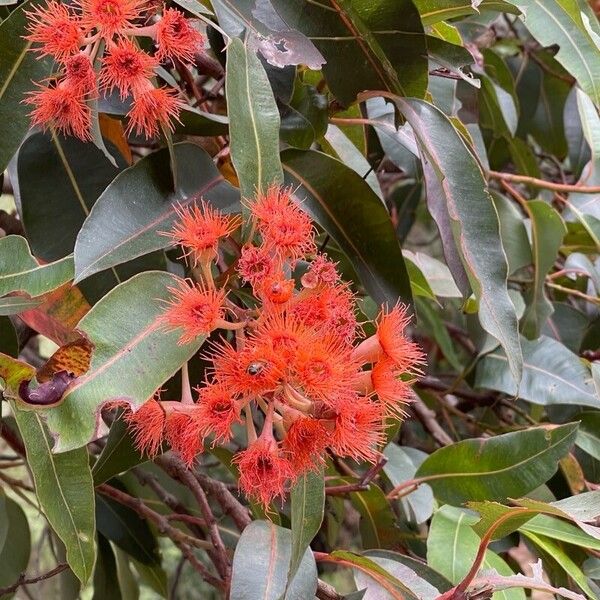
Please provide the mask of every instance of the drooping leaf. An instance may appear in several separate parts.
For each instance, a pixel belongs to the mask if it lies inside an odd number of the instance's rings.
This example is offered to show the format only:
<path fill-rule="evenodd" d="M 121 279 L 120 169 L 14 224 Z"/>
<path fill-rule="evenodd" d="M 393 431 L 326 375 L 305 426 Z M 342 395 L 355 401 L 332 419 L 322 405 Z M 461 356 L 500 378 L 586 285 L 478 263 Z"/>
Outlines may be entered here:
<path fill-rule="evenodd" d="M 470 0 L 413 0 L 420 13 L 424 25 L 432 25 L 439 22 L 458 17 L 469 15 L 473 15 L 485 10 L 499 11 L 516 14 L 519 13 L 517 9 L 504 0 L 484 0 L 480 2 L 474 2 Z"/>
<path fill-rule="evenodd" d="M 291 532 L 270 522 L 262 521 L 254 521 L 245 528 L 237 544 L 233 560 L 232 576 L 230 596 L 231 600 L 279 600 L 283 597 L 287 600 L 305 600 L 314 596 L 317 585 L 317 573 L 313 555 L 310 549 L 306 550 L 295 575 L 291 582 L 287 581 L 292 549 Z"/>
<path fill-rule="evenodd" d="M 118 578 L 117 563 L 115 558 L 115 554 L 109 542 L 102 534 L 98 534 L 98 555 L 94 571 L 93 586 L 95 590 L 91 600 L 123 600 Z"/>
<path fill-rule="evenodd" d="M 600 540 L 586 533 L 575 525 L 556 517 L 541 514 L 536 516 L 520 527 L 521 530 L 527 531 L 584 548 L 600 551 Z"/>
<path fill-rule="evenodd" d="M 48 58 L 40 59 L 31 49 L 32 43 L 23 37 L 27 32 L 26 27 L 27 23 L 26 12 L 45 2 L 35 0 L 23 3 L 12 12 L 9 17 L 0 24 L 0 140 L 0 172 L 4 171 L 21 144 L 29 129 L 29 116 L 30 108 L 22 102 L 26 94 L 34 89 L 36 83 L 40 82 L 50 74 L 52 67 L 52 60 Z"/>
<path fill-rule="evenodd" d="M 30 558 L 31 546 L 31 535 L 28 520 L 22 508 L 17 503 L 0 491 L 0 517 L 3 521 L 0 525 L 0 563 L 2 567 L 0 571 L 0 587 L 7 587 L 16 583 L 26 569 Z M 2 599 L 10 597 L 3 594 Z"/>
<path fill-rule="evenodd" d="M 399 532 L 395 525 L 395 516 L 388 501 L 380 487 L 371 483 L 368 490 L 350 493 L 351 503 L 361 516 L 360 530 L 363 549 L 376 548 L 391 548 L 397 541 Z"/>
<path fill-rule="evenodd" d="M 174 276 L 161 272 L 146 272 L 136 276 L 115 288 L 91 309 L 77 327 L 94 345 L 90 368 L 86 374 L 76 379 L 63 396 L 62 403 L 46 413 L 49 428 L 57 438 L 56 450 L 61 452 L 82 446 L 93 438 L 97 429 L 100 406 L 111 400 L 123 400 L 138 408 L 197 351 L 204 338 L 185 345 L 177 345 L 179 333 L 175 331 L 168 332 L 161 328 L 158 319 L 164 308 L 163 302 L 169 298 L 167 287 L 174 285 Z"/>
<path fill-rule="evenodd" d="M 290 496 L 291 500 L 291 553 L 288 580 L 293 579 L 307 549 L 319 530 L 323 521 L 325 500 L 325 489 L 323 472 L 310 471 L 298 478 L 292 487 Z"/>
<path fill-rule="evenodd" d="M 599 461 L 600 461 L 600 412 L 594 411 L 584 411 L 576 417 L 580 421 L 580 425 L 577 436 L 576 441 L 577 446 L 579 447 Z"/>
<path fill-rule="evenodd" d="M 579 358 L 558 341 L 541 335 L 537 340 L 530 341 L 522 338 L 523 356 L 523 377 L 518 387 L 511 378 L 505 353 L 501 350 L 497 349 L 486 355 L 477 367 L 476 386 L 501 391 L 507 394 L 520 397 L 530 402 L 543 405 L 564 404 L 584 405 L 596 408 L 600 408 L 600 401 L 590 382 L 590 373 Z"/>
<path fill-rule="evenodd" d="M 516 382 L 521 379 L 522 361 L 515 309 L 507 289 L 507 264 L 500 237 L 498 217 L 487 189 L 479 164 L 447 117 L 432 105 L 424 101 L 396 98 L 395 102 L 414 130 L 422 160 L 431 167 L 424 170 L 428 192 L 442 196 L 451 224 L 451 234 L 472 288 L 479 302 L 478 317 L 483 328 L 501 343 L 509 358 L 510 368 Z"/>
<path fill-rule="evenodd" d="M 224 212 L 231 212 L 239 209 L 239 195 L 218 171 L 209 155 L 199 147 L 190 143 L 174 144 L 177 190 L 173 193 L 167 148 L 152 153 L 121 173 L 102 193 L 79 232 L 75 246 L 75 261 L 76 281 L 80 281 L 98 272 L 168 246 L 171 241 L 159 232 L 169 231 L 176 218 L 176 205 L 186 206 L 203 198 L 212 205 Z"/>
<path fill-rule="evenodd" d="M 86 448 L 78 448 L 59 454 L 52 454 L 52 442 L 38 412 L 19 410 L 13 402 L 13 412 L 25 445 L 27 461 L 33 476 L 37 496 L 43 511 L 52 528 L 65 545 L 68 564 L 80 581 L 85 584 L 91 576 L 95 559 L 95 527 L 93 482 Z"/>
<path fill-rule="evenodd" d="M 40 265 L 31 253 L 26 239 L 17 235 L 10 235 L 0 239 L 0 297 L 12 292 L 23 292 L 32 297 L 40 296 L 59 287 L 73 278 L 74 274 L 73 256 L 68 256 L 51 263 Z M 16 300 L 27 301 L 24 297 Z"/>
<path fill-rule="evenodd" d="M 425 38 L 418 12 L 410 0 L 379 1 L 376 10 L 371 10 L 369 4 L 356 0 L 328 0 L 317 3 L 306 0 L 273 0 L 273 4 L 289 25 L 298 29 L 311 38 L 328 62 L 323 66 L 323 71 L 332 92 L 344 106 L 351 104 L 359 93 L 365 90 L 384 90 L 401 95 L 423 97 L 427 83 L 427 67 Z"/>
<path fill-rule="evenodd" d="M 598 36 L 600 32 L 595 16 L 588 5 L 580 0 L 550 0 L 542 2 L 538 0 L 507 0 L 523 13 L 521 19 L 525 25 L 541 45 L 548 46 L 556 44 L 560 47 L 555 59 L 575 77 L 583 90 L 593 99 L 597 106 L 600 105 L 600 49 L 598 45 Z"/>
<path fill-rule="evenodd" d="M 244 42 L 238 39 L 232 40 L 228 47 L 227 58 L 226 91 L 230 121 L 231 156 L 239 178 L 242 195 L 246 198 L 252 198 L 257 191 L 265 191 L 270 184 L 281 183 L 283 178 L 279 156 L 279 131 L 280 119 L 277 107 L 265 70 L 257 56 L 255 48 L 251 44 L 251 38 L 247 37 Z"/>
<path fill-rule="evenodd" d="M 352 263 L 364 286 L 377 303 L 388 303 L 391 307 L 401 298 L 408 303 L 411 298 L 410 285 L 400 247 L 388 214 L 380 200 L 358 174 L 339 161 L 319 152 L 288 149 L 281 154 L 287 183 L 297 188 L 296 195 L 303 202 L 302 207 L 335 239 Z"/>
<path fill-rule="evenodd" d="M 416 472 L 416 478 L 425 477 L 438 500 L 451 504 L 458 505 L 470 500 L 495 500 L 500 501 L 525 495 L 548 480 L 557 471 L 557 461 L 565 455 L 574 442 L 577 430 L 577 422 L 560 426 L 538 427 L 500 435 L 487 439 L 468 439 L 439 449 L 427 458 Z"/>

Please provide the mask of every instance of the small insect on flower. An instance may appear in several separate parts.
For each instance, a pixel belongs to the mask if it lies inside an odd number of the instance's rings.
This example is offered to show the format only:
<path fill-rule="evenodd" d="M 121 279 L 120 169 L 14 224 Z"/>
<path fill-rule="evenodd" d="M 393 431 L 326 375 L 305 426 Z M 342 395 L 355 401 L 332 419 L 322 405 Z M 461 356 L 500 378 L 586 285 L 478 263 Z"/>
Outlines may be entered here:
<path fill-rule="evenodd" d="M 68 6 L 54 0 L 50 0 L 45 6 L 37 6 L 27 13 L 29 34 L 26 39 L 40 45 L 34 49 L 43 56 L 49 55 L 62 62 L 78 51 L 83 42 L 83 29 L 79 19 Z"/>
<path fill-rule="evenodd" d="M 167 59 L 178 60 L 184 63 L 192 63 L 196 53 L 200 52 L 203 48 L 204 44 L 204 38 L 202 34 L 196 30 L 182 12 L 176 9 L 168 8 L 163 11 L 162 18 L 156 23 L 156 41 L 158 48 L 157 58 L 161 61 Z"/>
<path fill-rule="evenodd" d="M 156 89 L 148 82 L 148 87 L 143 91 L 138 92 L 134 99 L 133 106 L 128 113 L 129 123 L 127 130 L 128 134 L 135 131 L 136 135 L 143 135 L 148 139 L 155 137 L 159 132 L 159 128 L 163 127 L 172 131 L 174 128 L 172 120 L 177 118 L 182 105 L 174 90 L 162 87 Z"/>
<path fill-rule="evenodd" d="M 203 335 L 207 335 L 216 328 L 220 327 L 229 328 L 230 324 L 224 320 L 225 310 L 224 306 L 225 292 L 195 284 L 190 280 L 180 280 L 177 287 L 169 287 L 172 297 L 168 304 L 168 308 L 161 317 L 162 322 L 168 329 L 181 329 L 182 333 L 179 340 L 179 344 L 186 344 Z"/>
<path fill-rule="evenodd" d="M 108 51 L 103 58 L 99 78 L 101 88 L 109 92 L 114 88 L 118 89 L 121 99 L 127 98 L 130 94 L 137 95 L 148 89 L 153 72 L 158 65 L 158 61 L 138 48 L 132 41 L 126 38 L 122 38 L 108 45 Z"/>
<path fill-rule="evenodd" d="M 91 112 L 81 93 L 63 80 L 55 87 L 45 87 L 41 86 L 27 97 L 25 102 L 34 106 L 30 116 L 32 126 L 39 126 L 46 129 L 52 125 L 58 132 L 68 135 L 72 135 L 84 141 L 91 141 Z"/>
<path fill-rule="evenodd" d="M 217 257 L 218 245 L 221 239 L 231 234 L 241 224 L 238 216 L 223 215 L 203 199 L 199 205 L 195 204 L 187 207 L 175 206 L 177 220 L 171 230 L 163 234 L 168 236 L 176 243 L 182 246 L 185 251 L 185 256 L 191 256 L 193 265 L 200 263 L 209 263 Z"/>

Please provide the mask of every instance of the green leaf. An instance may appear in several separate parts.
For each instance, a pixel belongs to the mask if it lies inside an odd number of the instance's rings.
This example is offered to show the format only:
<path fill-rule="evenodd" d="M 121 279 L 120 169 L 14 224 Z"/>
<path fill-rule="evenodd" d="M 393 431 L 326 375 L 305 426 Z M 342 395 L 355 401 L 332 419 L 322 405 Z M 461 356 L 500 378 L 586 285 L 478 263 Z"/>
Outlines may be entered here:
<path fill-rule="evenodd" d="M 51 448 L 51 439 L 42 423 L 41 417 L 37 412 L 19 410 L 13 402 L 12 409 L 26 449 L 27 461 L 32 473 L 37 497 L 44 513 L 52 528 L 65 545 L 67 563 L 84 586 L 92 574 L 95 557 L 95 527 L 93 482 L 89 465 L 87 448 L 80 448 L 59 454 L 53 454 Z"/>
<path fill-rule="evenodd" d="M 600 105 L 600 50 L 598 46 L 598 28 L 596 19 L 592 11 L 583 0 L 507 0 L 522 11 L 522 21 L 539 43 L 544 46 L 558 45 L 559 49 L 556 55 L 556 60 L 575 77 L 583 90 L 590 96 L 597 106 Z"/>
<path fill-rule="evenodd" d="M 227 57 L 226 92 L 230 122 L 231 157 L 240 181 L 240 187 L 243 197 L 252 198 L 256 192 L 265 191 L 270 184 L 282 183 L 283 177 L 279 155 L 279 134 L 280 118 L 276 103 L 265 70 L 256 54 L 255 49 L 250 46 L 249 37 L 243 42 L 238 39 L 233 39 L 228 46 Z"/>
<path fill-rule="evenodd" d="M 17 291 L 26 293 L 33 297 L 40 296 L 57 288 L 72 279 L 74 272 L 73 257 L 69 256 L 48 264 L 40 265 L 31 253 L 26 239 L 17 235 L 10 235 L 0 239 L 0 296 Z M 13 302 L 27 302 L 26 298 L 17 297 Z M 9 303 L 6 297 L 1 300 L 5 306 Z M 20 310 L 27 310 L 30 306 Z"/>
<path fill-rule="evenodd" d="M 541 514 L 536 516 L 520 527 L 520 531 L 525 531 L 545 536 L 560 541 L 568 543 L 588 549 L 592 549 L 600 551 L 600 540 L 597 539 L 586 533 L 576 526 L 561 519 L 551 516 Z"/>
<path fill-rule="evenodd" d="M 446 577 L 454 584 L 458 584 L 465 576 L 473 563 L 479 547 L 480 539 L 471 527 L 478 518 L 465 510 L 445 505 L 435 513 L 431 523 L 429 535 L 427 542 L 427 564 Z M 492 551 L 487 549 L 482 566 L 484 570 L 494 569 L 502 575 L 513 575 L 512 571 L 505 561 Z M 525 592 L 521 589 L 514 589 L 495 593 L 493 600 L 525 600 Z"/>
<path fill-rule="evenodd" d="M 399 244 L 388 214 L 380 200 L 358 174 L 339 161 L 319 152 L 288 149 L 281 153 L 287 184 L 297 188 L 296 196 L 303 201 L 302 206 L 336 241 L 351 261 L 367 291 L 378 304 L 387 303 L 392 307 L 400 297 L 405 302 L 411 303 L 410 284 Z"/>
<path fill-rule="evenodd" d="M 297 479 L 292 486 L 291 495 L 291 525 L 292 547 L 288 580 L 292 580 L 301 562 L 306 550 L 320 529 L 324 515 L 325 493 L 324 476 L 322 471 L 317 472 L 309 471 Z"/>
<path fill-rule="evenodd" d="M 239 210 L 239 194 L 223 177 L 216 168 L 211 158 L 202 148 L 190 143 L 174 144 L 175 160 L 177 167 L 177 190 L 173 193 L 168 150 L 162 149 L 147 156 L 117 176 L 101 195 L 78 233 L 75 245 L 75 265 L 76 283 L 98 272 L 146 254 L 170 246 L 170 240 L 159 232 L 169 231 L 176 218 L 175 208 L 179 205 L 185 206 L 203 198 L 225 213 Z"/>
<path fill-rule="evenodd" d="M 439 297 L 458 298 L 463 297 L 460 291 L 457 287 L 447 266 L 442 262 L 422 252 L 413 252 L 409 250 L 403 250 L 403 256 L 417 267 L 425 277 L 427 283 L 434 294 Z"/>
<path fill-rule="evenodd" d="M 119 584 L 115 555 L 109 541 L 102 535 L 98 533 L 98 556 L 95 567 L 93 581 L 94 593 L 91 600 L 122 600 L 122 596 Z"/>
<path fill-rule="evenodd" d="M 0 299 L 0 317 L 3 316 L 13 315 L 37 307 L 41 302 L 41 300 L 28 298 L 21 296 L 7 296 Z M 2 277 L 0 274 L 0 281 Z"/>
<path fill-rule="evenodd" d="M 518 10 L 509 4 L 504 0 L 484 0 L 481 2 L 473 2 L 470 0 L 413 0 L 420 13 L 422 21 L 424 25 L 430 25 L 453 18 L 470 15 L 474 15 L 483 10 L 508 12 L 509 13 L 518 14 Z"/>
<path fill-rule="evenodd" d="M 523 318 L 522 326 L 524 334 L 530 339 L 538 338 L 545 323 L 553 311 L 553 306 L 545 292 L 545 278 L 554 265 L 566 231 L 566 227 L 559 213 L 548 204 L 542 201 L 533 200 L 527 203 L 526 207 L 531 220 L 531 227 L 533 258 L 535 268 L 533 289 L 531 295 L 529 306 Z"/>
<path fill-rule="evenodd" d="M 504 500 L 524 495 L 546 482 L 557 470 L 558 460 L 564 456 L 574 442 L 577 430 L 577 422 L 560 426 L 540 427 L 500 435 L 487 439 L 468 439 L 437 450 L 425 460 L 416 473 L 417 478 L 424 477 L 432 488 L 435 496 L 442 502 L 457 505 L 470 500 Z"/>
<path fill-rule="evenodd" d="M 323 71 L 330 89 L 343 105 L 349 105 L 355 101 L 357 94 L 365 90 L 386 90 L 396 94 L 423 97 L 427 87 L 427 52 L 423 27 L 417 10 L 411 0 L 385 0 L 378 2 L 376 11 L 360 0 L 327 0 L 318 3 L 307 0 L 274 0 L 273 4 L 290 26 L 299 29 L 311 39 L 327 60 Z"/>
<path fill-rule="evenodd" d="M 120 413 L 119 417 L 115 419 L 110 429 L 106 443 L 100 455 L 92 468 L 92 472 L 95 485 L 98 485 L 123 472 L 148 460 L 147 455 L 142 455 L 136 447 L 133 438 L 127 425 L 121 417 L 122 413 Z"/>
<path fill-rule="evenodd" d="M 350 499 L 353 505 L 360 515 L 360 530 L 363 549 L 376 548 L 392 548 L 398 539 L 398 530 L 395 524 L 395 516 L 390 504 L 380 487 L 374 484 L 370 484 L 369 489 L 364 491 L 350 493 Z"/>
<path fill-rule="evenodd" d="M 485 356 L 477 365 L 476 386 L 501 391 L 513 396 L 517 396 L 530 402 L 543 405 L 568 404 L 590 406 L 596 408 L 600 407 L 600 401 L 590 382 L 590 373 L 579 357 L 571 352 L 562 343 L 544 336 L 532 341 L 522 339 L 523 357 L 523 377 L 518 387 L 509 373 L 506 356 L 502 350 L 497 349 Z"/>
<path fill-rule="evenodd" d="M 576 416 L 580 423 L 576 440 L 576 445 L 600 462 L 600 412 L 592 411 L 585 411 Z"/>
<path fill-rule="evenodd" d="M 598 597 L 590 587 L 582 570 L 577 564 L 569 555 L 567 550 L 551 539 L 544 536 L 527 531 L 523 531 L 523 534 L 536 546 L 552 557 L 552 559 L 558 563 L 568 576 L 574 580 L 579 587 L 592 600 L 594 600 Z"/>
<path fill-rule="evenodd" d="M 0 316 L 0 353 L 7 355 L 10 357 L 16 358 L 19 353 L 19 341 L 18 336 L 12 321 L 7 316 Z"/>
<path fill-rule="evenodd" d="M 290 531 L 267 521 L 254 521 L 244 529 L 236 547 L 233 563 L 230 600 L 279 600 L 283 597 L 287 600 L 305 600 L 314 596 L 317 585 L 317 570 L 311 550 L 307 548 L 296 574 L 291 582 L 287 583 L 292 547 L 292 535 Z"/>
<path fill-rule="evenodd" d="M 134 510 L 100 494 L 96 494 L 96 518 L 98 530 L 104 537 L 111 541 L 122 550 L 144 565 L 160 565 L 157 542 L 146 520 L 142 519 Z M 128 491 L 117 481 L 111 481 L 110 484 L 123 491 Z"/>
<path fill-rule="evenodd" d="M 40 82 L 50 74 L 53 62 L 47 57 L 41 60 L 31 49 L 31 43 L 23 37 L 27 32 L 27 20 L 25 12 L 45 3 L 42 1 L 22 2 L 0 26 L 0 140 L 0 172 L 3 172 L 23 141 L 29 129 L 28 113 L 32 109 L 23 103 L 26 94 L 34 89 L 36 82 Z"/>
<path fill-rule="evenodd" d="M 31 535 L 28 521 L 24 512 L 18 504 L 0 491 L 0 565 L 0 587 L 7 587 L 17 582 L 26 569 L 30 558 L 31 544 Z M 1 595 L 2 600 L 6 600 L 13 595 Z"/>
<path fill-rule="evenodd" d="M 164 309 L 163 302 L 171 296 L 166 288 L 175 284 L 174 276 L 160 272 L 144 272 L 116 287 L 90 310 L 78 325 L 78 329 L 95 345 L 89 370 L 75 381 L 67 390 L 60 405 L 46 412 L 48 427 L 58 438 L 55 450 L 62 452 L 85 445 L 95 436 L 100 407 L 106 402 L 117 399 L 126 401 L 135 407 L 140 406 L 195 353 L 205 339 L 199 338 L 190 344 L 178 345 L 179 332 L 161 330 L 158 320 Z"/>
<path fill-rule="evenodd" d="M 509 357 L 510 368 L 516 382 L 521 379 L 522 359 L 515 309 L 507 290 L 507 264 L 500 237 L 498 217 L 491 199 L 481 170 L 477 161 L 447 117 L 432 105 L 424 101 L 396 98 L 395 102 L 414 130 L 424 165 L 428 197 L 432 194 L 440 196 L 438 200 L 444 203 L 451 224 L 452 236 L 472 288 L 479 303 L 478 317 L 483 328 L 500 342 Z"/>

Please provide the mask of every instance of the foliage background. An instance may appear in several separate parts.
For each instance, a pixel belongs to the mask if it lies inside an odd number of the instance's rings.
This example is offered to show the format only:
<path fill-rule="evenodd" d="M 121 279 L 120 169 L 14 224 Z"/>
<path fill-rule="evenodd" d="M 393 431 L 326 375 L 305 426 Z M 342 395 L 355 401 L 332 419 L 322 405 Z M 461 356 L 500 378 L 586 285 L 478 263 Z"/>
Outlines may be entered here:
<path fill-rule="evenodd" d="M 159 76 L 173 78 L 190 100 L 171 141 L 125 139 L 122 104 L 106 97 L 99 102 L 99 132 L 93 144 L 30 129 L 23 95 L 52 71 L 50 63 L 31 54 L 23 37 L 25 3 L 0 0 L 0 170 L 4 171 L 0 224 L 0 376 L 4 379 L 0 512 L 0 588 L 63 565 L 55 577 L 19 590 L 20 597 L 103 598 L 211 598 L 214 592 L 180 556 L 171 536 L 93 488 L 107 481 L 164 515 L 172 511 L 148 481 L 173 494 L 186 512 L 201 515 L 191 490 L 137 454 L 119 420 L 94 443 L 94 412 L 101 403 L 125 393 L 141 404 L 163 382 L 175 392 L 178 379 L 171 377 L 199 346 L 176 347 L 174 336 L 148 337 L 131 349 L 127 341 L 156 318 L 155 302 L 169 276 L 147 271 L 182 271 L 160 235 L 174 219 L 173 203 L 203 196 L 225 211 L 238 211 L 240 198 L 274 179 L 294 185 L 321 229 L 322 247 L 337 261 L 361 298 L 363 315 L 373 318 L 379 304 L 403 299 L 415 308 L 414 336 L 427 352 L 428 364 L 405 423 L 390 428 L 385 465 L 375 474 L 360 465 L 328 464 L 327 478 L 310 476 L 273 518 L 274 539 L 258 513 L 242 535 L 209 481 L 222 482 L 232 495 L 236 488 L 227 453 L 208 453 L 198 466 L 233 563 L 232 598 L 277 598 L 284 593 L 290 554 L 299 559 L 311 544 L 287 597 L 337 597 L 324 581 L 349 598 L 383 598 L 435 598 L 461 582 L 473 564 L 507 577 L 519 572 L 531 577 L 504 591 L 507 579 L 486 580 L 498 599 L 520 600 L 543 584 L 533 578 L 530 564 L 541 558 L 549 586 L 596 599 L 600 576 L 599 493 L 600 473 L 600 174 L 600 27 L 592 5 L 580 0 L 319 0 L 251 0 L 176 1 L 188 14 L 215 20 L 231 39 L 229 45 L 215 28 L 207 27 L 210 47 L 190 70 L 169 68 Z M 19 381 L 31 377 L 55 349 L 73 341 L 76 326 L 100 346 L 114 332 L 118 340 L 105 351 L 116 359 L 108 371 L 96 373 L 103 359 L 95 354 L 77 389 L 58 407 L 30 412 L 16 402 Z M 511 500 L 523 497 L 538 500 L 524 516 Z M 479 565 L 474 558 L 498 523 L 494 540 Z M 341 483 L 355 487 L 341 495 L 325 490 Z M 191 377 L 201 378 L 201 364 L 193 359 Z M 198 561 L 212 568 L 205 550 L 197 550 Z M 54 449 L 45 427 L 61 438 Z M 141 357 L 143 373 L 133 371 Z"/>

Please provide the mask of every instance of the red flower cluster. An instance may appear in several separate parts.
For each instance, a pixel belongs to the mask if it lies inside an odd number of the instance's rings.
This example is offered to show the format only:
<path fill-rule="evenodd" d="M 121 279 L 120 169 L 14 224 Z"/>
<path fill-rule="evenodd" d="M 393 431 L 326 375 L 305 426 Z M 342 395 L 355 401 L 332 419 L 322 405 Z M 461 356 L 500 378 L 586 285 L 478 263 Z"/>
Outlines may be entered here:
<path fill-rule="evenodd" d="M 117 89 L 122 99 L 132 96 L 132 106 L 128 114 L 129 119 L 128 132 L 134 131 L 149 138 L 154 137 L 161 127 L 172 129 L 172 119 L 177 118 L 182 104 L 173 89 L 155 86 L 153 82 L 154 70 L 165 60 L 190 62 L 204 44 L 204 38 L 177 9 L 164 8 L 159 18 L 149 10 L 144 0 L 78 0 L 68 6 L 55 0 L 51 0 L 44 6 L 39 6 L 28 12 L 29 26 L 28 40 L 36 44 L 35 50 L 43 56 L 50 55 L 60 66 L 60 73 L 28 96 L 26 102 L 32 105 L 32 125 L 47 128 L 50 124 L 60 132 L 73 135 L 83 140 L 91 140 L 92 116 L 90 103 L 101 93 L 109 93 Z M 153 55 L 143 52 L 137 42 L 135 37 L 151 37 L 154 41 L 157 51 Z"/>
<path fill-rule="evenodd" d="M 275 497 L 282 496 L 297 477 L 322 463 L 328 450 L 341 457 L 375 462 L 382 442 L 386 417 L 403 418 L 403 409 L 410 398 L 410 386 L 424 358 L 419 348 L 405 336 L 408 316 L 400 304 L 380 314 L 375 335 L 361 341 L 352 291 L 340 279 L 334 263 L 317 253 L 311 219 L 292 198 L 292 190 L 274 186 L 251 203 L 252 236 L 260 238 L 260 244 L 249 243 L 242 248 L 237 263 L 238 284 L 249 284 L 259 307 L 241 307 L 233 303 L 214 283 L 211 268 L 218 255 L 218 242 L 230 234 L 240 221 L 218 214 L 205 203 L 190 209 L 179 208 L 179 220 L 169 235 L 184 248 L 201 280 L 197 283 L 182 281 L 161 319 L 166 327 L 180 330 L 182 344 L 218 329 L 236 331 L 229 339 L 224 331 L 206 358 L 212 363 L 207 380 L 197 391 L 197 400 L 186 403 L 151 401 L 128 417 L 139 446 L 152 455 L 165 439 L 190 463 L 204 443 L 221 444 L 231 441 L 233 424 L 245 425 L 248 445 L 233 457 L 240 472 L 240 486 L 247 495 L 267 506 Z M 297 287 L 295 276 L 303 265 L 305 270 Z"/>

